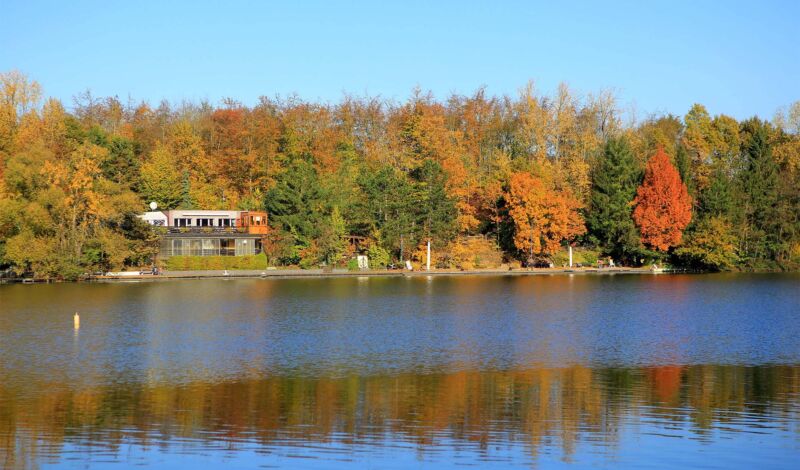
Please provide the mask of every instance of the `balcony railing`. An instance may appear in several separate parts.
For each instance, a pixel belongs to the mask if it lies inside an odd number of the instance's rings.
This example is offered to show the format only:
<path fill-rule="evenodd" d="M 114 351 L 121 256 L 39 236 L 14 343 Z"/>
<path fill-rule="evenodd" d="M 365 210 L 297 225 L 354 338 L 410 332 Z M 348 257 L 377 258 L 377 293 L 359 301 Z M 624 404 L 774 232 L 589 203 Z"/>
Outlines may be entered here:
<path fill-rule="evenodd" d="M 166 233 L 175 234 L 183 233 L 202 234 L 235 233 L 248 233 L 247 228 L 243 227 L 169 227 Z"/>

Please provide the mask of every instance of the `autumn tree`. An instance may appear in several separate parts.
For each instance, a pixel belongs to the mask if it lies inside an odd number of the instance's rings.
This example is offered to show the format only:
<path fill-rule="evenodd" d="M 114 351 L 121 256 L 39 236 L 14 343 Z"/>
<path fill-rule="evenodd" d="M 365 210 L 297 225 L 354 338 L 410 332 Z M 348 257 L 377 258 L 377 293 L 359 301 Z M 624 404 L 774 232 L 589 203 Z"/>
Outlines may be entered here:
<path fill-rule="evenodd" d="M 734 269 L 740 260 L 738 253 L 738 245 L 739 241 L 732 226 L 724 217 L 716 216 L 702 219 L 693 230 L 689 231 L 682 245 L 674 253 L 687 265 L 697 268 L 716 271 Z"/>
<path fill-rule="evenodd" d="M 633 218 L 641 233 L 641 241 L 646 245 L 654 249 L 665 252 L 671 247 L 681 244 L 682 233 L 692 219 L 692 199 L 689 195 L 686 186 L 681 180 L 678 171 L 672 164 L 663 149 L 659 149 L 647 163 L 643 182 L 637 190 L 637 195 L 634 201 L 636 206 L 633 212 Z"/>
<path fill-rule="evenodd" d="M 712 119 L 705 107 L 699 104 L 694 104 L 684 119 L 686 127 L 682 139 L 682 144 L 689 154 L 691 163 L 692 171 L 698 184 L 701 189 L 706 186 L 711 167 L 714 136 L 714 130 L 712 124 Z"/>
<path fill-rule="evenodd" d="M 314 103 L 294 97 L 261 98 L 253 108 L 228 98 L 219 103 L 125 103 L 117 98 L 80 93 L 68 111 L 57 99 L 43 99 L 39 85 L 18 72 L 0 73 L 0 267 L 34 271 L 39 275 L 69 275 L 146 258 L 155 232 L 136 223 L 132 214 L 154 199 L 162 208 L 235 209 L 265 207 L 275 228 L 272 259 L 311 266 L 326 258 L 333 232 L 365 236 L 376 252 L 406 257 L 430 237 L 442 259 L 470 251 L 451 241 L 465 235 L 481 235 L 510 254 L 546 254 L 583 231 L 578 212 L 585 216 L 590 236 L 580 239 L 619 259 L 634 259 L 640 249 L 674 250 L 673 261 L 706 269 L 772 269 L 800 267 L 800 103 L 778 110 L 773 124 L 712 114 L 698 103 L 682 117 L 656 114 L 622 124 L 612 93 L 578 93 L 563 85 L 546 94 L 527 84 L 517 96 L 491 96 L 482 88 L 468 95 L 453 94 L 442 101 L 418 89 L 403 103 L 376 97 L 346 97 L 338 103 Z M 73 225 L 67 199 L 88 216 Z M 640 170 L 648 165 L 648 177 L 639 189 Z M 57 229 L 64 224 L 72 235 L 62 239 Z M 69 197 L 73 183 L 81 187 Z"/>
<path fill-rule="evenodd" d="M 107 269 L 120 266 L 128 260 L 143 239 L 136 240 L 129 238 L 124 227 L 131 228 L 140 204 L 139 199 L 126 188 L 104 177 L 101 169 L 103 161 L 108 157 L 108 150 L 85 141 L 65 158 L 55 158 L 53 153 L 41 148 L 31 152 L 13 156 L 9 162 L 9 175 L 11 183 L 8 195 L 0 195 L 0 199 L 9 198 L 0 207 L 17 207 L 26 216 L 17 218 L 13 227 L 6 226 L 4 230 L 7 239 L 3 256 L 19 272 L 29 271 L 41 277 L 77 278 L 89 269 Z"/>
<path fill-rule="evenodd" d="M 684 130 L 684 125 L 680 117 L 670 114 L 661 116 L 651 116 L 633 128 L 626 129 L 625 133 L 630 142 L 638 163 L 643 167 L 646 163 L 646 157 L 655 153 L 659 148 L 663 148 L 669 155 L 676 155 Z M 687 153 L 687 164 L 689 158 Z"/>
<path fill-rule="evenodd" d="M 173 209 L 178 207 L 184 199 L 184 193 L 183 174 L 179 169 L 177 160 L 167 147 L 162 144 L 157 146 L 141 168 L 141 180 L 142 194 L 145 200 L 155 202 L 163 209 Z"/>
<path fill-rule="evenodd" d="M 14 151 L 19 145 L 15 145 L 16 135 L 23 121 L 27 116 L 38 123 L 38 116 L 30 116 L 41 98 L 41 86 L 35 81 L 31 80 L 24 74 L 16 70 L 11 71 L 0 73 L 0 178 L 3 174 L 4 156 Z"/>
<path fill-rule="evenodd" d="M 787 107 L 783 107 L 776 111 L 773 121 L 775 126 L 784 130 L 785 132 L 796 135 L 800 135 L 800 100 L 797 100 Z"/>
<path fill-rule="evenodd" d="M 173 157 L 176 167 L 182 178 L 183 189 L 182 199 L 202 208 L 213 209 L 217 208 L 226 209 L 232 206 L 225 197 L 226 186 L 218 183 L 216 170 L 213 163 L 204 150 L 202 140 L 187 120 L 181 120 L 171 126 L 168 132 L 165 146 Z M 229 191 L 229 197 L 234 196 L 233 191 Z"/>
<path fill-rule="evenodd" d="M 518 172 L 511 176 L 505 197 L 509 207 L 508 213 L 514 224 L 514 243 L 517 249 L 530 256 L 555 253 L 560 247 L 562 242 L 584 233 L 585 227 L 578 211 L 580 203 L 568 193 L 559 192 L 547 186 L 543 179 L 526 172 Z"/>

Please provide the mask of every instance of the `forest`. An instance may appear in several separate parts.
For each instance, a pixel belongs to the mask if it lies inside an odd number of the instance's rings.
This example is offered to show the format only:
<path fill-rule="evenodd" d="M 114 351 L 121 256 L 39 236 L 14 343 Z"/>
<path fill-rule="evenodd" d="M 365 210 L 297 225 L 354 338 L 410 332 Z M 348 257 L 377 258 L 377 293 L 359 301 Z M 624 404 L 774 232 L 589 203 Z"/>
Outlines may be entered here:
<path fill-rule="evenodd" d="M 421 262 L 426 241 L 431 240 L 436 267 L 469 269 L 499 263 L 560 264 L 567 244 L 614 259 L 618 265 L 636 266 L 656 262 L 700 270 L 793 270 L 800 267 L 800 100 L 776 111 L 769 121 L 756 117 L 740 121 L 724 114 L 713 115 L 701 104 L 694 104 L 683 117 L 663 113 L 639 117 L 623 110 L 613 92 L 578 93 L 564 84 L 547 94 L 528 83 L 514 96 L 489 96 L 484 89 L 440 99 L 417 88 L 403 103 L 378 97 L 344 95 L 337 103 L 308 102 L 298 97 L 262 97 L 251 107 L 229 98 L 219 102 L 151 103 L 80 93 L 69 104 L 45 97 L 39 83 L 18 71 L 0 72 L 0 269 L 41 277 L 75 279 L 92 272 L 148 264 L 157 250 L 158 233 L 137 218 L 152 200 L 161 208 L 266 210 L 272 230 L 264 251 L 270 265 L 310 267 L 347 262 L 347 236 L 363 237 L 375 268 L 402 259 Z"/>

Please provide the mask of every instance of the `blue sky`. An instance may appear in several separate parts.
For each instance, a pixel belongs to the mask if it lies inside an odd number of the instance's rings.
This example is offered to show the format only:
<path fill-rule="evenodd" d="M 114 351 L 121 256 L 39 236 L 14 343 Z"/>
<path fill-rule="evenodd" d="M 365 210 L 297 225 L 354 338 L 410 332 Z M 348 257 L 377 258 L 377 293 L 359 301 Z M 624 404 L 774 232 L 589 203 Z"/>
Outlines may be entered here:
<path fill-rule="evenodd" d="M 613 87 L 623 106 L 634 105 L 640 115 L 665 111 L 683 115 L 694 102 L 704 103 L 713 114 L 726 113 L 741 119 L 755 114 L 770 118 L 776 109 L 800 98 L 800 1 L 777 1 L 559 2 L 472 1 L 446 2 L 299 2 L 209 2 L 193 1 L 155 2 L 63 1 L 43 2 L 3 0 L 0 34 L 0 70 L 19 69 L 42 84 L 46 93 L 71 104 L 73 95 L 89 88 L 95 95 L 154 101 L 207 99 L 215 103 L 227 96 L 252 105 L 260 95 L 296 94 L 308 100 L 338 101 L 345 92 L 357 95 L 367 94 L 403 100 L 416 85 L 442 98 L 453 92 L 469 94 L 483 84 L 491 94 L 515 94 L 530 79 L 544 92 L 553 91 L 562 80 L 581 94 Z"/>

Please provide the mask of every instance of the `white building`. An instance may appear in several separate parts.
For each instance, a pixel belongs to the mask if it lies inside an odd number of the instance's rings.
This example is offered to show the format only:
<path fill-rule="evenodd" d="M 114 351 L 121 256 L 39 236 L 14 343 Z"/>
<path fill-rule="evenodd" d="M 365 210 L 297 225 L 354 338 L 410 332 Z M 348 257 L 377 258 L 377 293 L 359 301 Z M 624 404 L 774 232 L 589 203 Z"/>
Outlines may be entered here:
<path fill-rule="evenodd" d="M 146 213 L 140 217 L 151 225 L 171 227 L 236 227 L 243 211 L 211 210 L 168 210 L 166 211 L 155 211 Z"/>
<path fill-rule="evenodd" d="M 182 255 L 201 256 L 220 255 L 241 256 L 261 253 L 264 237 L 268 234 L 267 213 L 258 211 L 194 210 L 177 210 L 157 211 L 153 210 L 138 216 L 151 225 L 166 228 L 161 235 L 159 257 L 163 259 L 171 256 Z"/>
<path fill-rule="evenodd" d="M 161 211 L 150 211 L 138 216 L 138 217 L 146 222 L 151 225 L 156 226 L 168 226 L 168 216 Z"/>

